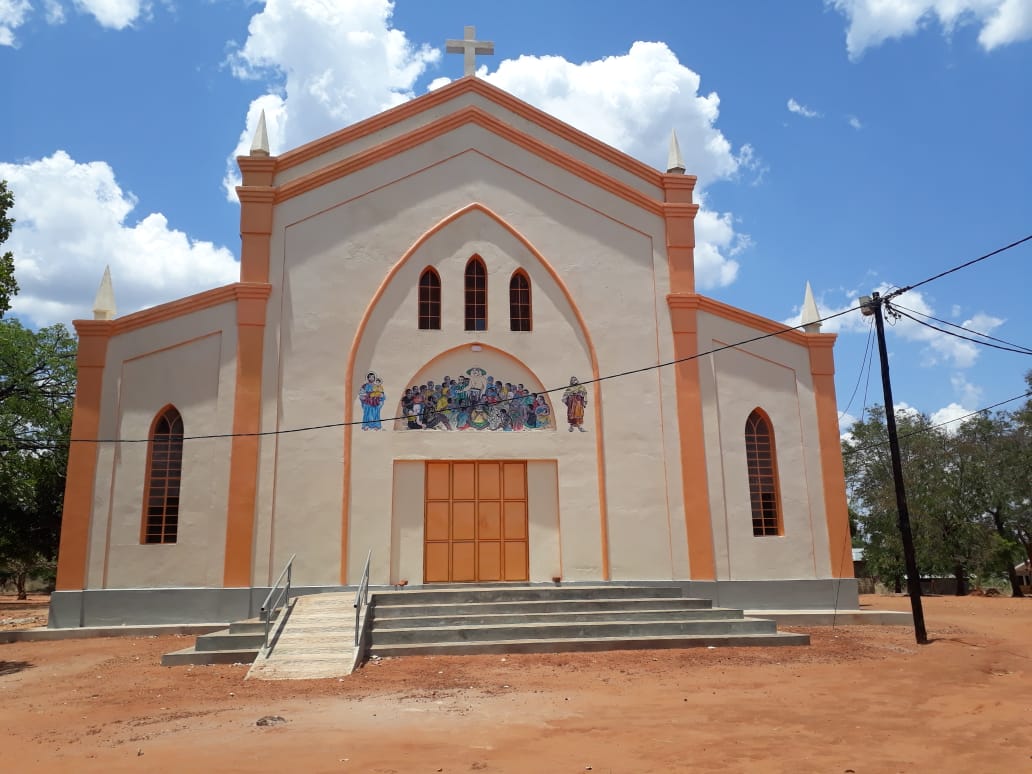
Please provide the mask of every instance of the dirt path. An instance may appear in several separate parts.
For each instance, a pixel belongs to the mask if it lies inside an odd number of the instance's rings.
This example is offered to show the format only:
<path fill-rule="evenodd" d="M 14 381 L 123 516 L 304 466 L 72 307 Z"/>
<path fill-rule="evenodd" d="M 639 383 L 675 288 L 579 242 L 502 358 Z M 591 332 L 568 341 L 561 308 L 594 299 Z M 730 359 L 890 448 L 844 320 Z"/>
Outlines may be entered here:
<path fill-rule="evenodd" d="M 245 666 L 161 668 L 159 654 L 186 646 L 190 638 L 101 639 L 0 645 L 0 716 L 5 731 L 0 766 L 4 771 L 114 771 L 471 772 L 616 772 L 729 771 L 772 772 L 1032 772 L 1032 600 L 942 597 L 924 599 L 933 644 L 918 648 L 909 629 L 898 627 L 813 628 L 811 648 L 688 650 L 537 656 L 414 657 L 382 660 L 341 681 L 243 682 Z M 906 609 L 907 599 L 879 597 L 863 601 L 881 609 Z M 263 716 L 281 716 L 286 722 L 256 726 Z"/>

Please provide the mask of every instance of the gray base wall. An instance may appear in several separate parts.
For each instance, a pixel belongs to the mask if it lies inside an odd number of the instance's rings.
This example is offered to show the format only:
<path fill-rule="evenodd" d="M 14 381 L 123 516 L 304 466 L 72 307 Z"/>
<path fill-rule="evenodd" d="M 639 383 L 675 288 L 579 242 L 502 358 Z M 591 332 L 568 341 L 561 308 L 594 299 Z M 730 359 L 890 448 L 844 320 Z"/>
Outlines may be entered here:
<path fill-rule="evenodd" d="M 256 617 L 268 593 L 268 587 L 242 588 L 92 589 L 76 591 L 55 591 L 51 597 L 48 628 L 173 624 L 228 623 Z M 709 599 L 718 607 L 755 610 L 857 610 L 859 606 L 857 580 L 839 579 L 761 581 L 681 581 L 562 583 L 563 586 L 633 585 L 646 587 L 675 585 L 682 588 L 684 596 Z M 354 591 L 355 587 L 336 586 L 292 587 L 291 597 L 317 593 Z"/>

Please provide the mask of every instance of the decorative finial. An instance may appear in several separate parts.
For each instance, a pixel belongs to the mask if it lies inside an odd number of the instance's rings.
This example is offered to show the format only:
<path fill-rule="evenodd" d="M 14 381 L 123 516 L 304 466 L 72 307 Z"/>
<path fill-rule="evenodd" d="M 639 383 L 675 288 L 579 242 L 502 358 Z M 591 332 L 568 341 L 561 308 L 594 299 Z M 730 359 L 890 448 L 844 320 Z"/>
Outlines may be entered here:
<path fill-rule="evenodd" d="M 112 320 L 116 315 L 116 310 L 115 301 L 109 266 L 106 266 L 95 299 L 93 308 L 94 320 Z"/>
<path fill-rule="evenodd" d="M 264 109 L 262 109 L 255 132 L 250 151 L 250 156 L 270 156 L 270 151 L 266 123 L 266 118 Z"/>
<path fill-rule="evenodd" d="M 685 174 L 686 169 L 677 138 L 676 133 L 672 128 L 670 138 L 668 154 L 667 171 L 668 174 Z"/>
<path fill-rule="evenodd" d="M 464 76 L 474 76 L 476 64 L 475 59 L 476 54 L 494 55 L 494 43 L 490 41 L 475 41 L 475 26 L 464 26 L 464 40 L 450 39 L 446 41 L 446 53 L 460 53 L 464 55 Z"/>
<path fill-rule="evenodd" d="M 819 333 L 821 329 L 820 315 L 809 282 L 807 282 L 804 296 L 804 300 L 801 313 L 801 324 L 806 333 Z"/>

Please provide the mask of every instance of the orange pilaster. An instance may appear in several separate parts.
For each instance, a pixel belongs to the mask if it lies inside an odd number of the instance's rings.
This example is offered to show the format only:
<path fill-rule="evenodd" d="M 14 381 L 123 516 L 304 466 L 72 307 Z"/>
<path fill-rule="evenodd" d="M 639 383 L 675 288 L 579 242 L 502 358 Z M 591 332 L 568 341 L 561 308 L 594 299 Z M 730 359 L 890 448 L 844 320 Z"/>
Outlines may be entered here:
<path fill-rule="evenodd" d="M 706 468 L 699 363 L 697 359 L 683 360 L 698 353 L 698 336 L 697 321 L 699 297 L 693 294 L 668 296 L 672 327 L 675 359 L 684 361 L 675 365 L 675 377 L 684 505 L 691 578 L 697 580 L 714 580 L 716 576 L 713 539 Z"/>
<path fill-rule="evenodd" d="M 259 451 L 259 437 L 255 434 L 260 431 L 263 347 L 267 300 L 271 289 L 269 285 L 260 283 L 248 284 L 242 283 L 237 286 L 237 365 L 231 452 L 223 585 L 227 587 L 242 587 L 251 585 Z"/>
<path fill-rule="evenodd" d="M 73 322 L 79 337 L 77 360 L 78 375 L 68 460 L 56 583 L 57 590 L 75 590 L 85 588 L 88 545 L 98 453 L 98 439 L 104 366 L 112 325 L 110 321 L 80 321 Z"/>
<path fill-rule="evenodd" d="M 853 570 L 846 490 L 842 457 L 834 379 L 833 345 L 837 336 L 833 334 L 819 334 L 807 334 L 817 414 L 823 489 L 830 555 L 831 575 L 836 578 L 850 578 L 854 576 Z"/>
<path fill-rule="evenodd" d="M 694 293 L 694 251 L 695 241 L 694 220 L 699 208 L 697 204 L 691 202 L 696 179 L 693 175 L 664 174 L 662 178 L 664 193 L 663 213 L 665 222 L 666 245 L 670 278 L 670 292 L 675 293 Z"/>

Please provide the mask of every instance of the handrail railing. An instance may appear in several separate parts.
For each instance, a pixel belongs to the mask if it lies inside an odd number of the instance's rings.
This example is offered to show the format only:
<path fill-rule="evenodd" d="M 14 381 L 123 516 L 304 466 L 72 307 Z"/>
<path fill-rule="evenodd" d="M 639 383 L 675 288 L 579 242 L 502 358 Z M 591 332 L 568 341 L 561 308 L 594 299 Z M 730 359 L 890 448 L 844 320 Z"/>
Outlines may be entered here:
<path fill-rule="evenodd" d="M 283 607 L 289 600 L 289 594 L 291 585 L 292 567 L 296 554 L 292 554 L 286 565 L 265 599 L 261 607 L 260 616 L 264 623 L 264 640 L 263 651 L 268 652 L 270 641 L 270 630 L 272 626 L 272 614 L 279 610 L 276 620 L 277 624 L 283 615 Z M 282 588 L 273 603 L 273 598 L 277 590 L 282 584 Z"/>
<path fill-rule="evenodd" d="M 361 581 L 358 588 L 354 605 L 355 611 L 355 627 L 354 644 L 356 648 L 359 646 L 361 637 L 361 617 L 364 609 L 368 603 L 368 593 L 371 552 L 370 548 L 367 556 Z"/>

